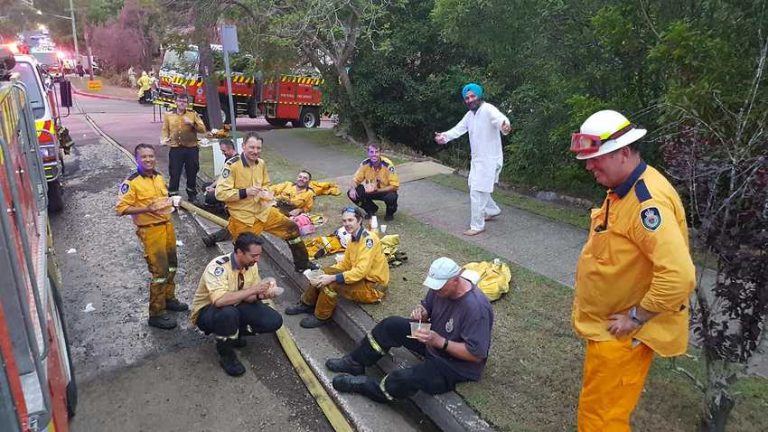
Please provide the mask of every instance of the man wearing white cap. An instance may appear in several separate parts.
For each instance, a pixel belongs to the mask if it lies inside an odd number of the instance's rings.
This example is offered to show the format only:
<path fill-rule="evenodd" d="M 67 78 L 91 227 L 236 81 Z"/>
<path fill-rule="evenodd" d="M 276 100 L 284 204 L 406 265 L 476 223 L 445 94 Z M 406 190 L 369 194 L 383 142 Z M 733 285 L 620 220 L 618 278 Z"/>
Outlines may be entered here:
<path fill-rule="evenodd" d="M 508 135 L 511 131 L 509 119 L 494 106 L 483 100 L 483 88 L 475 83 L 469 83 L 462 88 L 462 97 L 469 110 L 457 125 L 451 129 L 441 133 L 435 133 L 435 140 L 437 144 L 444 145 L 468 132 L 471 151 L 470 171 L 468 181 L 470 192 L 471 215 L 470 228 L 462 234 L 472 236 L 482 233 L 485 229 L 485 220 L 491 220 L 500 214 L 501 210 L 494 201 L 491 195 L 498 180 L 503 164 L 503 156 L 501 134 Z"/>
<path fill-rule="evenodd" d="M 341 358 L 327 360 L 326 367 L 332 371 L 344 373 L 333 378 L 333 386 L 337 391 L 360 393 L 375 401 L 383 403 L 411 396 L 420 390 L 430 394 L 438 394 L 452 391 L 458 382 L 479 380 L 484 369 L 489 351 L 493 321 L 493 313 L 489 301 L 480 289 L 462 276 L 463 269 L 449 258 L 441 257 L 433 262 L 424 283 L 429 289 L 426 296 L 412 312 L 410 319 L 395 316 L 389 317 L 378 323 L 351 353 Z M 374 365 L 391 347 L 404 347 L 422 356 L 425 361 L 413 367 L 396 370 L 384 377 L 380 382 L 364 375 L 365 367 Z M 422 328 L 411 331 L 411 322 L 431 323 L 431 329 Z"/>
<path fill-rule="evenodd" d="M 664 357 L 684 354 L 688 346 L 689 296 L 695 286 L 695 270 L 690 256 L 685 212 L 677 192 L 662 174 L 641 160 L 637 147 L 638 142 L 646 133 L 616 111 L 605 110 L 593 114 L 582 125 L 580 131 L 572 135 L 571 150 L 577 153 L 577 159 L 586 160 L 586 167 L 600 184 L 609 190 L 601 208 L 592 210 L 590 234 L 578 261 L 572 317 L 572 324 L 577 334 L 587 341 L 578 414 L 579 432 L 630 430 L 630 417 L 639 400 L 654 353 Z"/>

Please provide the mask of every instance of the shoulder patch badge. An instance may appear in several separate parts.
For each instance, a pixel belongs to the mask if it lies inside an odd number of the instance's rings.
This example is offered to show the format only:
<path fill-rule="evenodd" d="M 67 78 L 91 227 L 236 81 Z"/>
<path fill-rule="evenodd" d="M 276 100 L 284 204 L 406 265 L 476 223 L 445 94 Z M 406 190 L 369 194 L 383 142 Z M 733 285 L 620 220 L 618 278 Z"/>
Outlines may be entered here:
<path fill-rule="evenodd" d="M 652 232 L 657 230 L 660 226 L 662 222 L 661 216 L 660 212 L 657 207 L 648 207 L 640 211 L 641 222 L 644 228 Z"/>
<path fill-rule="evenodd" d="M 129 190 L 129 185 L 127 182 L 123 182 L 119 190 L 121 194 L 124 194 L 128 192 Z"/>
<path fill-rule="evenodd" d="M 225 271 L 223 267 L 216 267 L 214 271 L 214 275 L 218 277 L 219 276 L 220 276 L 225 273 L 223 272 Z"/>
<path fill-rule="evenodd" d="M 451 317 L 445 326 L 445 331 L 448 333 L 452 333 L 452 332 L 454 328 L 454 322 L 453 317 Z"/>
<path fill-rule="evenodd" d="M 230 169 L 228 168 L 224 168 L 221 175 L 223 179 L 224 178 L 228 178 L 230 175 Z"/>
<path fill-rule="evenodd" d="M 373 239 L 369 238 L 367 239 L 366 240 L 366 246 L 369 250 L 370 249 L 372 248 L 374 243 Z"/>
<path fill-rule="evenodd" d="M 396 172 L 395 171 L 395 167 L 394 166 L 390 166 L 389 168 L 389 172 L 392 173 Z"/>

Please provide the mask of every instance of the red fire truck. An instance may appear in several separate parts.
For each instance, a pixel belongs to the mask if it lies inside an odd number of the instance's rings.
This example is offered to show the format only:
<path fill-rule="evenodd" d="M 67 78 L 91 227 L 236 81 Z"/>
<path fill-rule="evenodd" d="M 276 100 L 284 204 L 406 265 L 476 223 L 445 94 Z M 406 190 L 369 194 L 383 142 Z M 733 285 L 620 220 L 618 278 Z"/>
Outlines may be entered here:
<path fill-rule="evenodd" d="M 293 75 L 283 75 L 263 80 L 240 71 L 232 71 L 232 90 L 236 116 L 247 116 L 253 118 L 263 115 L 268 123 L 278 126 L 284 126 L 290 121 L 294 127 L 318 127 L 320 123 L 320 110 L 322 95 L 320 87 L 324 82 L 321 78 Z M 204 84 L 198 73 L 199 67 L 199 54 L 196 46 L 190 46 L 182 53 L 170 49 L 166 51 L 159 75 L 159 94 L 156 102 L 167 107 L 173 107 L 175 94 L 186 92 L 192 99 L 192 106 L 205 118 L 207 96 L 205 93 Z M 231 123 L 226 81 L 222 73 L 217 73 L 219 77 L 218 94 L 225 123 Z M 211 45 L 215 56 L 220 56 L 222 49 L 220 45 Z"/>
<path fill-rule="evenodd" d="M 76 402 L 76 387 L 62 310 L 60 277 L 55 263 L 46 207 L 46 181 L 43 164 L 37 141 L 33 110 L 23 83 L 9 81 L 15 61 L 8 51 L 0 50 L 0 206 L 0 344 L 0 432 L 68 431 L 68 417 L 74 414 Z"/>

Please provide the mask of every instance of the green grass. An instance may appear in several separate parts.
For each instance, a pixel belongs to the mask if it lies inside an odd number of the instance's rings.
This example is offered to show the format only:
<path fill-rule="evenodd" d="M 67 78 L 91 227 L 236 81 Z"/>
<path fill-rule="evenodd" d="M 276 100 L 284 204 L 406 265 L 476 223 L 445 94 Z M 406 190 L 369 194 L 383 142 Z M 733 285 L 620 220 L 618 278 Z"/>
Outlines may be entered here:
<path fill-rule="evenodd" d="M 574 430 L 583 356 L 583 342 L 573 335 L 570 325 L 570 313 L 573 293 L 571 289 L 519 266 L 511 265 L 513 278 L 511 292 L 494 303 L 495 319 L 491 353 L 483 379 L 479 382 L 460 384 L 456 390 L 483 418 L 501 431 L 551 431 Z M 392 269 L 386 297 L 381 304 L 362 306 L 376 321 L 392 315 L 407 315 L 423 296 L 425 291 L 421 284 L 431 260 L 443 254 L 461 263 L 494 259 L 493 253 L 441 231 L 405 214 L 397 213 L 396 220 L 388 224 L 387 234 L 400 234 L 401 248 L 410 257 L 403 266 Z M 634 430 L 691 431 L 696 429 L 702 396 L 688 378 L 674 372 L 671 360 L 657 358 L 651 370 L 641 402 L 633 418 Z M 729 431 L 768 431 L 768 417 L 763 414 L 768 406 L 768 380 L 750 377 L 741 379 L 733 390 L 739 392 L 738 403 L 729 422 Z M 314 212 L 323 214 L 329 222 L 318 230 L 323 234 L 329 234 L 340 225 L 339 210 L 348 204 L 347 197 L 323 196 L 316 198 Z M 273 182 L 292 180 L 298 166 L 268 148 L 263 152 Z M 690 370 L 701 378 L 702 369 L 698 359 L 680 357 L 676 365 Z M 334 258 L 327 257 L 319 261 L 322 265 L 329 265 Z"/>
<path fill-rule="evenodd" d="M 520 194 L 509 191 L 502 191 L 497 188 L 493 195 L 494 200 L 498 203 L 522 209 L 541 216 L 587 230 L 589 229 L 589 213 L 585 210 L 581 211 L 577 209 L 563 206 L 548 202 L 543 201 Z M 442 174 L 430 178 L 430 180 L 438 184 L 463 191 L 468 192 L 468 187 L 466 178 L 457 175 L 449 174 Z"/>
<path fill-rule="evenodd" d="M 366 147 L 353 144 L 348 141 L 336 136 L 333 130 L 329 129 L 315 129 L 294 128 L 281 131 L 281 133 L 291 134 L 298 137 L 311 141 L 319 146 L 327 148 L 332 151 L 337 151 L 349 155 L 354 155 L 362 160 L 368 157 Z M 408 161 L 407 159 L 391 153 L 385 149 L 383 152 L 385 157 L 389 158 L 394 164 L 401 164 Z"/>

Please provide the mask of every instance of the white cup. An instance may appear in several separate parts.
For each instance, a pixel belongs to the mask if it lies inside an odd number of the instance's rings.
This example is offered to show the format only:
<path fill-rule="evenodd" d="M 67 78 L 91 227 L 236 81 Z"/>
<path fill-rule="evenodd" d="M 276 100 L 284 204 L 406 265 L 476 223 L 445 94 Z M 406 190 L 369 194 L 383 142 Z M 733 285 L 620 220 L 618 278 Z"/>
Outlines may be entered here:
<path fill-rule="evenodd" d="M 176 195 L 171 197 L 171 200 L 174 207 L 179 207 L 182 197 L 178 195 Z"/>
<path fill-rule="evenodd" d="M 370 222 L 370 226 L 373 231 L 379 227 L 378 222 L 377 215 L 376 217 L 375 215 L 371 217 Z"/>
<path fill-rule="evenodd" d="M 416 322 L 411 321 L 410 324 L 411 334 L 411 338 L 415 337 L 415 334 L 416 330 L 420 329 L 428 331 L 431 329 L 431 323 L 429 322 L 422 322 L 414 321 Z"/>
<path fill-rule="evenodd" d="M 382 224 L 379 229 L 382 235 L 386 233 L 387 227 L 387 225 L 386 224 Z"/>

